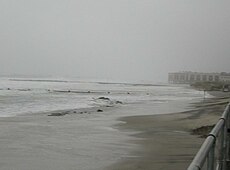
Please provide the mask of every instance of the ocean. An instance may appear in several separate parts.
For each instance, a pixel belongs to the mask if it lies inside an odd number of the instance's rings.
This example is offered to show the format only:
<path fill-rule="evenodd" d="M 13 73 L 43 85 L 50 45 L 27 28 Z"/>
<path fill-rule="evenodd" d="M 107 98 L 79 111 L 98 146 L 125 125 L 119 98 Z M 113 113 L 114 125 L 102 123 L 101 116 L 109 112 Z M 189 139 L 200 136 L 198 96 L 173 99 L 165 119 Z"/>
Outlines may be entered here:
<path fill-rule="evenodd" d="M 140 140 L 131 135 L 138 132 L 124 131 L 120 130 L 117 125 L 125 123 L 117 119 L 120 117 L 138 115 L 158 114 L 171 113 L 186 110 L 190 102 L 202 100 L 204 96 L 203 92 L 195 90 L 186 85 L 156 84 L 145 84 L 111 83 L 84 81 L 69 79 L 7 78 L 0 78 L 0 125 L 1 151 L 0 158 L 1 169 L 35 170 L 46 169 L 64 170 L 62 169 L 74 170 L 78 169 L 83 170 L 101 170 L 119 161 L 136 156 L 132 154 L 139 146 L 132 141 Z M 63 116 L 48 116 L 50 112 L 64 112 L 67 110 L 84 110 L 88 112 L 81 114 L 77 111 Z M 101 108 L 104 112 L 96 112 Z"/>
<path fill-rule="evenodd" d="M 181 102 L 188 102 L 192 100 L 204 98 L 203 92 L 192 89 L 187 85 L 156 84 L 139 84 L 117 83 L 94 82 L 86 81 L 82 81 L 71 79 L 25 78 L 0 78 L 0 117 L 6 117 L 27 114 L 34 114 L 43 112 L 47 112 L 59 110 L 66 110 L 86 108 L 99 107 L 108 105 L 112 106 L 119 105 L 127 105 L 137 103 L 150 102 L 159 106 L 165 104 L 169 104 L 176 101 Z M 102 100 L 102 97 L 107 98 L 107 100 Z"/>

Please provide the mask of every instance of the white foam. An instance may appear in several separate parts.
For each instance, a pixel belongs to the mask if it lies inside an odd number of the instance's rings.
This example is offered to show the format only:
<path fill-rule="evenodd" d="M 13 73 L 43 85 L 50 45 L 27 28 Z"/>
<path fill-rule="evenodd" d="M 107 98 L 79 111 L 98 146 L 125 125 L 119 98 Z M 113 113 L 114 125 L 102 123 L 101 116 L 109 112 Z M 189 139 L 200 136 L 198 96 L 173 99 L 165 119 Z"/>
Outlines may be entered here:
<path fill-rule="evenodd" d="M 31 114 L 40 112 L 69 109 L 88 108 L 95 106 L 100 106 L 109 104 L 108 101 L 96 101 L 95 99 L 102 96 L 107 97 L 112 101 L 120 101 L 126 104 L 150 101 L 154 103 L 166 103 L 170 101 L 190 100 L 203 97 L 203 92 L 194 90 L 185 86 L 146 86 L 126 84 L 107 84 L 71 81 L 64 80 L 53 81 L 48 80 L 42 81 L 38 79 L 39 81 L 21 81 L 23 80 L 17 81 L 4 78 L 5 79 L 0 79 L 0 116 L 12 116 L 20 114 L 30 113 Z"/>

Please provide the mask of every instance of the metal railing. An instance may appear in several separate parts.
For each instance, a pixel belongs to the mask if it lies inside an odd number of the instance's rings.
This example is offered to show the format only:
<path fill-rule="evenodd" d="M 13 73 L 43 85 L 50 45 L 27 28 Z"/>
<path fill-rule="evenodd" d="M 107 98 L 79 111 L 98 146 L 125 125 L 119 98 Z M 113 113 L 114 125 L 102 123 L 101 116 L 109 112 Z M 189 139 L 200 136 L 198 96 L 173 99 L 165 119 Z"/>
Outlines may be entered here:
<path fill-rule="evenodd" d="M 194 158 L 187 170 L 200 170 L 204 169 L 211 170 L 227 170 L 227 163 L 229 160 L 230 156 L 229 152 L 230 146 L 229 125 L 230 127 L 230 104 L 228 104 L 220 119 L 219 120 L 208 136 L 205 140 L 200 149 Z"/>

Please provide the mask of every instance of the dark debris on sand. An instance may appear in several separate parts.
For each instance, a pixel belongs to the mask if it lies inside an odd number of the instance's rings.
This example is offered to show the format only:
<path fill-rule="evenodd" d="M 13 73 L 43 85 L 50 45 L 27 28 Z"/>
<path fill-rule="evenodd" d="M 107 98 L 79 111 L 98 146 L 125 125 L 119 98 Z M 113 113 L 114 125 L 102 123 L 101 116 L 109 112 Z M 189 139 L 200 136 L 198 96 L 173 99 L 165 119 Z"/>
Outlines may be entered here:
<path fill-rule="evenodd" d="M 207 126 L 202 126 L 198 128 L 194 129 L 193 129 L 191 133 L 193 134 L 191 135 L 199 135 L 199 137 L 204 138 L 206 138 L 211 131 L 214 127 L 216 125 L 209 125 Z"/>
<path fill-rule="evenodd" d="M 55 112 L 57 113 L 52 113 L 47 116 L 63 116 L 69 113 L 63 112 Z"/>

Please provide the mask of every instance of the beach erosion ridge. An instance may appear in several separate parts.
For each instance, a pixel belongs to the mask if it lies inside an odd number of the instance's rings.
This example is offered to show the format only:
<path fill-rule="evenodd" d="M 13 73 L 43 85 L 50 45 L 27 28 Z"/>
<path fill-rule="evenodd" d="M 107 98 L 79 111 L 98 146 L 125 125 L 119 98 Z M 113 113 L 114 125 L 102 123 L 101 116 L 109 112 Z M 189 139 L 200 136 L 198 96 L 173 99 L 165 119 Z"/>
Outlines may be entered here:
<path fill-rule="evenodd" d="M 215 124 L 222 112 L 229 99 L 226 93 L 211 94 L 204 101 L 203 93 L 190 88 L 186 86 L 173 86 L 169 85 L 151 86 L 123 84 L 113 84 L 52 81 L 18 81 L 5 79 L 1 85 L 1 108 L 0 129 L 0 144 L 1 148 L 0 157 L 0 169 L 5 170 L 10 170 L 14 169 L 21 170 L 60 169 L 73 170 L 90 170 L 105 169 L 118 170 L 133 169 L 186 169 L 203 141 L 202 137 L 204 132 L 201 134 L 193 130 L 203 126 L 209 126 Z"/>

